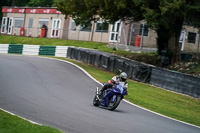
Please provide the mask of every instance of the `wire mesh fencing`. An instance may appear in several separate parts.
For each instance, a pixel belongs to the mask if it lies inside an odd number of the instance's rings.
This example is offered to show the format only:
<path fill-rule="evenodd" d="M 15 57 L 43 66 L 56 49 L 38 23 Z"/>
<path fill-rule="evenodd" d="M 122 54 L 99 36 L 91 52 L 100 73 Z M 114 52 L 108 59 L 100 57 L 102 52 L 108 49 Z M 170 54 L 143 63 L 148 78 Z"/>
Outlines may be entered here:
<path fill-rule="evenodd" d="M 111 30 L 83 29 L 65 29 L 51 28 L 43 29 L 45 28 L 31 27 L 5 27 L 1 26 L 1 34 L 8 35 L 20 36 L 33 37 L 49 38 L 64 39 L 68 40 L 89 41 L 107 43 L 111 44 L 110 46 L 118 48 L 132 50 L 132 51 L 137 50 L 146 49 L 151 52 L 155 52 L 157 47 L 156 42 L 156 40 L 157 36 L 155 31 L 147 29 L 136 28 L 134 29 L 123 29 L 116 31 Z M 189 27 L 187 27 L 182 30 L 179 42 L 180 43 L 180 47 L 182 52 L 191 53 L 199 53 L 200 51 L 199 44 L 200 46 L 200 33 L 197 29 Z"/>

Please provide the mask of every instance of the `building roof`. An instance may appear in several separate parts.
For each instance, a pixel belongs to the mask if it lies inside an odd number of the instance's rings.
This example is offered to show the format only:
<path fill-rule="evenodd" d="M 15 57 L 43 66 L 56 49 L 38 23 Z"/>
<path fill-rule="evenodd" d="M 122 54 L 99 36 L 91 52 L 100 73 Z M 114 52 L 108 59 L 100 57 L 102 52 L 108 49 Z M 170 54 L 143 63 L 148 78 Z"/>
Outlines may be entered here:
<path fill-rule="evenodd" d="M 11 7 L 3 6 L 2 11 L 4 13 L 23 13 L 38 14 L 61 14 L 61 12 L 57 10 L 57 7 Z"/>

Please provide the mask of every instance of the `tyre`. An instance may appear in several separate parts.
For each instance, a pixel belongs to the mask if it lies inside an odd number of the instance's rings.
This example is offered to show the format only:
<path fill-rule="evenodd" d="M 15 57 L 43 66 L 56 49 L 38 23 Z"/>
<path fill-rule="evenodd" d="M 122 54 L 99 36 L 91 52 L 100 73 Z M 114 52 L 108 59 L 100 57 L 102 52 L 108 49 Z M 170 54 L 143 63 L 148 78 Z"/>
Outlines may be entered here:
<path fill-rule="evenodd" d="M 95 106 L 99 106 L 99 101 L 96 96 L 96 94 L 93 100 L 93 105 Z"/>
<path fill-rule="evenodd" d="M 109 104 L 108 109 L 112 111 L 116 109 L 118 106 L 121 100 L 121 96 L 119 95 L 113 95 L 109 101 Z M 114 102 L 113 99 L 113 98 L 114 98 Z M 115 97 L 117 98 L 115 98 L 113 97 Z"/>

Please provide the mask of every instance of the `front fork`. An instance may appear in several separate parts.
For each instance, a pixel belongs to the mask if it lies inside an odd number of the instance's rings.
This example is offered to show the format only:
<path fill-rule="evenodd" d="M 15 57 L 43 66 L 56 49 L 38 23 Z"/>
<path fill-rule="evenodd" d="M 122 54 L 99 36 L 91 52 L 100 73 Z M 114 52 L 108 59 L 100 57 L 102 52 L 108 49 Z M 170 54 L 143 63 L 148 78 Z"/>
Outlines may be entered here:
<path fill-rule="evenodd" d="M 113 95 L 112 100 L 112 102 L 114 102 L 116 98 L 117 95 Z"/>
<path fill-rule="evenodd" d="M 97 86 L 96 91 L 96 96 L 98 100 L 100 100 L 99 95 L 99 88 Z"/>

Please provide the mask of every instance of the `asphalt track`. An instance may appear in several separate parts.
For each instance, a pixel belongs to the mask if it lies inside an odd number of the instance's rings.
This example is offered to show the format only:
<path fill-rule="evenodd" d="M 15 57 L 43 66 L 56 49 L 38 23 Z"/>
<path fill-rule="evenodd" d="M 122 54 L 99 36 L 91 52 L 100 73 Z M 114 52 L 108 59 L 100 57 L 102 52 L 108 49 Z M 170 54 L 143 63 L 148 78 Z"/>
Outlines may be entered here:
<path fill-rule="evenodd" d="M 76 67 L 68 63 L 49 59 L 25 56 L 5 55 L 0 55 L 0 107 L 15 114 L 44 125 L 48 125 L 69 133 L 200 133 L 200 128 L 195 127 L 166 118 L 144 110 L 122 101 L 119 106 L 115 111 L 111 111 L 101 108 L 93 106 L 92 102 L 94 95 L 95 87 L 100 85 L 92 80 L 82 71 Z"/>

